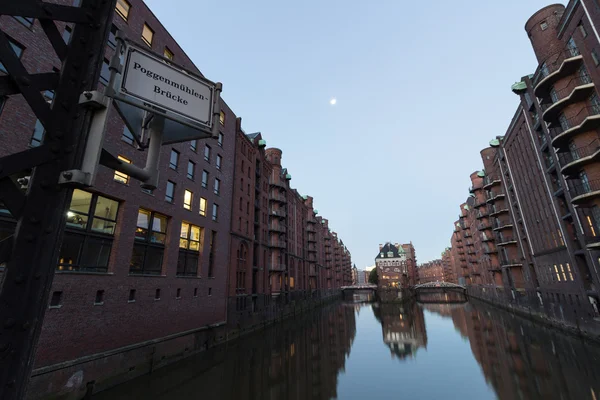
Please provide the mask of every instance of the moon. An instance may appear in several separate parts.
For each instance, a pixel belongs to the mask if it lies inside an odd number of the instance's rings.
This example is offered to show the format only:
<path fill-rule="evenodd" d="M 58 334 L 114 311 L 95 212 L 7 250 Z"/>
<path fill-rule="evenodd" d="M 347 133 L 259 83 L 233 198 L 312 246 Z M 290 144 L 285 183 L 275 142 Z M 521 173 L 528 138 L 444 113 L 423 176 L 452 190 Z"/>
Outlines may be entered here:
<path fill-rule="evenodd" d="M 337 99 L 335 98 L 331 98 L 329 102 L 331 106 L 332 104 L 332 106 L 335 105 L 336 105 L 337 101 Z"/>

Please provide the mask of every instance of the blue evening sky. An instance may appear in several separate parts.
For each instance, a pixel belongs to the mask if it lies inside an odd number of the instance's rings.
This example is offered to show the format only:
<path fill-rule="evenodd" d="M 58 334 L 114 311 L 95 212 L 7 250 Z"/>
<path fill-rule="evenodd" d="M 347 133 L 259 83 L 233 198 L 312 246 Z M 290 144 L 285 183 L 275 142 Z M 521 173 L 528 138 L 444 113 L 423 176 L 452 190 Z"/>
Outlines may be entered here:
<path fill-rule="evenodd" d="M 277 0 L 229 0 L 213 1 L 181 0 L 145 0 L 149 6 L 208 79 L 224 83 L 223 98 L 242 120 L 245 133 L 261 131 L 269 146 L 283 149 L 283 164 L 293 176 L 292 184 L 301 193 L 315 197 L 315 206 L 348 247 L 359 270 L 373 264 L 380 242 L 413 242 L 419 263 L 438 258 L 449 242 L 460 204 L 468 197 L 469 175 L 483 167 L 479 153 L 495 136 L 504 134 L 516 109 L 519 100 L 509 86 L 538 67 L 523 24 L 535 11 L 554 2 L 546 0 L 457 1 L 343 0 L 306 0 L 293 2 Z M 338 98 L 335 107 L 328 103 L 332 97 Z"/>

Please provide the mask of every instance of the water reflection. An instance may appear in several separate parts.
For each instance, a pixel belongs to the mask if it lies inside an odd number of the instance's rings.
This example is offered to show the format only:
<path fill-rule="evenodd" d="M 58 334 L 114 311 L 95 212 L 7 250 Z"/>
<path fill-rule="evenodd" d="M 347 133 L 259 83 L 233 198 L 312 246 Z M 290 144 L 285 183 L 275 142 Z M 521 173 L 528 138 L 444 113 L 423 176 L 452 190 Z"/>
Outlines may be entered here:
<path fill-rule="evenodd" d="M 473 355 L 481 367 L 487 381 L 493 386 L 498 398 L 502 400 L 523 399 L 587 399 L 600 400 L 600 348 L 597 344 L 587 343 L 579 338 L 566 335 L 556 330 L 544 327 L 485 304 L 471 301 L 467 306 L 427 304 L 423 306 L 426 310 L 451 318 L 457 331 L 464 337 L 468 338 Z"/>
<path fill-rule="evenodd" d="M 374 303 L 372 306 L 375 317 L 382 324 L 383 341 L 389 348 L 392 356 L 401 360 L 414 357 L 418 349 L 427 347 L 427 337 L 423 310 L 414 303 L 400 305 L 398 304 L 382 304 Z"/>
<path fill-rule="evenodd" d="M 305 314 L 273 326 L 260 333 L 233 342 L 220 348 L 213 349 L 129 382 L 94 396 L 94 400 L 147 399 L 234 399 L 279 400 L 330 399 L 337 398 L 338 373 L 344 370 L 356 332 L 355 314 L 360 310 L 360 305 L 336 304 L 309 315 Z"/>

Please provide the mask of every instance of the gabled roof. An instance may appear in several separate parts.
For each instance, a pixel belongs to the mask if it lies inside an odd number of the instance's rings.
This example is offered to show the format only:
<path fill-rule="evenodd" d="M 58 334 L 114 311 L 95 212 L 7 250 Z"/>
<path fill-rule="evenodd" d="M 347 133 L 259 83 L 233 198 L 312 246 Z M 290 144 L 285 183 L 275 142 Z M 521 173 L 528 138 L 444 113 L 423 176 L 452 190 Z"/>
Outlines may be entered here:
<path fill-rule="evenodd" d="M 398 258 L 404 255 L 405 255 L 405 250 L 400 245 L 397 249 L 395 245 L 394 245 L 388 242 L 382 248 L 378 254 L 377 253 L 376 259 L 391 258 Z"/>

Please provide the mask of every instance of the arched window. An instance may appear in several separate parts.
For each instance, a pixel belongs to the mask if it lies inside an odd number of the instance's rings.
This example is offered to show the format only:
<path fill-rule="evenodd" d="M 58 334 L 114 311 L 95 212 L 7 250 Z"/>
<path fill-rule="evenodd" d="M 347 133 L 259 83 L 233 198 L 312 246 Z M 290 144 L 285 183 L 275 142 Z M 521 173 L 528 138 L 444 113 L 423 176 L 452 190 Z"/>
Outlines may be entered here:
<path fill-rule="evenodd" d="M 241 243 L 239 248 L 237 251 L 237 260 L 236 283 L 236 294 L 244 294 L 246 291 L 246 272 L 248 253 L 248 248 L 245 243 Z"/>

